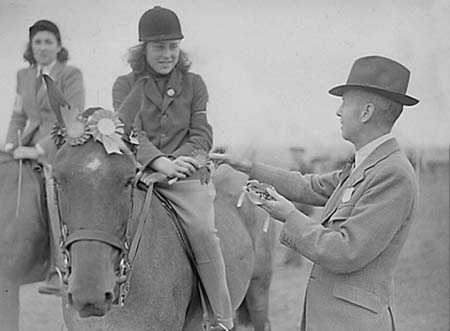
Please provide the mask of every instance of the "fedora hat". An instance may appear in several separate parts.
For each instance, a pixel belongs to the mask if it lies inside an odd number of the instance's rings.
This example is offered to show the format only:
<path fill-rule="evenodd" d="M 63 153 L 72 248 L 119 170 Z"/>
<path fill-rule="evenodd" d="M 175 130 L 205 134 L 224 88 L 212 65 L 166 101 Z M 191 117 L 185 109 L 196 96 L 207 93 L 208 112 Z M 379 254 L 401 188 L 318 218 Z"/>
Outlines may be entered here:
<path fill-rule="evenodd" d="M 399 63 L 387 58 L 379 56 L 368 56 L 357 59 L 354 63 L 350 71 L 346 84 L 337 86 L 329 90 L 329 93 L 336 96 L 341 96 L 350 89 L 360 88 L 380 95 L 406 106 L 411 106 L 416 104 L 420 101 L 406 94 L 410 73 L 408 69 Z"/>

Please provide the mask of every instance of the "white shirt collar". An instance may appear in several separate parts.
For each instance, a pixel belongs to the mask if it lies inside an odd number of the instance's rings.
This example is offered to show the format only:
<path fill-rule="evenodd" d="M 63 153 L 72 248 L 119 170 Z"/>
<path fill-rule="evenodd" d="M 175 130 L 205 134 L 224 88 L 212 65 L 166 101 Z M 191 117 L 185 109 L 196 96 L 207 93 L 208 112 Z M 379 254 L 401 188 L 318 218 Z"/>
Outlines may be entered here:
<path fill-rule="evenodd" d="M 379 146 L 383 143 L 390 139 L 395 137 L 390 133 L 384 135 L 379 137 L 365 145 L 357 151 L 356 150 L 355 157 L 355 168 L 362 164 L 365 159 Z"/>
<path fill-rule="evenodd" d="M 37 68 L 36 77 L 40 77 L 39 76 L 42 69 L 42 74 L 46 74 L 50 76 L 51 71 L 56 63 L 57 61 L 58 60 L 54 60 L 53 62 L 48 65 L 44 66 L 38 64 L 36 68 Z"/>

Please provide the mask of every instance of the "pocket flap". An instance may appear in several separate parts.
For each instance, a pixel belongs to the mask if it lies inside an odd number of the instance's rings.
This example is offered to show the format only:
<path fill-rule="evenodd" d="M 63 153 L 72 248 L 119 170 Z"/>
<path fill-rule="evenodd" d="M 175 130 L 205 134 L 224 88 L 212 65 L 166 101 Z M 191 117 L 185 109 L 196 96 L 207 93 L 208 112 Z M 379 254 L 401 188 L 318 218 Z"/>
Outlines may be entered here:
<path fill-rule="evenodd" d="M 378 314 L 381 310 L 381 302 L 379 298 L 376 294 L 372 293 L 360 288 L 339 283 L 336 283 L 334 287 L 333 293 L 334 297 L 354 304 Z"/>

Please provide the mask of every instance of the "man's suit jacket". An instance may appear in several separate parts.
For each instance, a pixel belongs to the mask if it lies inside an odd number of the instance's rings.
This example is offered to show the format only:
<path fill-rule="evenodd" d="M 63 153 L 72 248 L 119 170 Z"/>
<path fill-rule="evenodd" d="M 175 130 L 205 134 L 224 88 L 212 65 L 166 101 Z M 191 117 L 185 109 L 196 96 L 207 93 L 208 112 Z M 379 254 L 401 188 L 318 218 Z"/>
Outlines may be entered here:
<path fill-rule="evenodd" d="M 17 96 L 16 101 L 7 133 L 6 143 L 12 143 L 14 147 L 18 145 L 18 130 L 21 130 L 21 141 L 22 145 L 26 145 L 33 146 L 38 143 L 45 151 L 47 155 L 54 146 L 50 138 L 50 132 L 52 127 L 56 122 L 56 117 L 51 109 L 46 91 L 45 86 L 37 90 L 37 77 L 36 66 L 20 69 L 17 74 Z M 80 70 L 74 67 L 58 62 L 53 66 L 50 74 L 72 109 L 76 109 L 81 112 L 84 111 L 85 99 L 85 93 L 83 83 L 82 74 Z"/>
<path fill-rule="evenodd" d="M 393 278 L 394 270 L 409 229 L 417 198 L 417 184 L 413 170 L 407 159 L 401 152 L 396 139 L 390 139 L 377 147 L 357 169 L 346 179 L 343 170 L 321 175 L 303 175 L 266 166 L 256 163 L 249 177 L 274 185 L 279 193 L 294 201 L 325 206 L 321 222 L 317 223 L 298 211 L 293 211 L 287 218 L 280 235 L 280 241 L 285 245 L 295 250 L 314 262 L 306 290 L 301 330 L 314 331 L 332 331 L 395 330 L 393 298 Z"/>

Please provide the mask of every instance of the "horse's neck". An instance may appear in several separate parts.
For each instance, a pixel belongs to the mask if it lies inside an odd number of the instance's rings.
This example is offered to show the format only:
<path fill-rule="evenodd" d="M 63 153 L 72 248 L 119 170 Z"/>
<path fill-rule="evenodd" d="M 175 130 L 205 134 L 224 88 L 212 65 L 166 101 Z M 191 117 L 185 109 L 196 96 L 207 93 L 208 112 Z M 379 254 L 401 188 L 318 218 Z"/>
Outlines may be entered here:
<path fill-rule="evenodd" d="M 163 224 L 170 223 L 171 221 L 161 202 L 157 197 L 154 192 L 150 194 L 152 194 L 150 207 L 148 209 L 148 215 L 143 215 L 142 211 L 147 192 L 139 189 L 136 189 L 134 193 L 133 202 L 133 214 L 131 224 L 131 229 L 130 233 L 133 237 L 139 222 L 144 221 L 141 219 L 147 217 L 145 226 L 147 230 L 151 230 L 152 234 L 156 234 L 160 230 L 161 226 L 159 224 Z M 154 226 L 156 229 L 153 230 Z"/>

